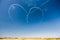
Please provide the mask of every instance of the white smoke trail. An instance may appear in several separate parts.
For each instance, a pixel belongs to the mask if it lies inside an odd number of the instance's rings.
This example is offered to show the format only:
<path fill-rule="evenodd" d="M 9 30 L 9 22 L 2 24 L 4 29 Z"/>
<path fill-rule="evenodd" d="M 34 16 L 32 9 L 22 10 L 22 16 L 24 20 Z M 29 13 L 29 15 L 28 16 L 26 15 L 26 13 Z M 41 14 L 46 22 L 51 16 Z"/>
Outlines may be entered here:
<path fill-rule="evenodd" d="M 43 6 L 49 2 L 51 0 L 48 0 L 46 1 L 39 6 Z"/>
<path fill-rule="evenodd" d="M 29 18 L 28 20 L 30 13 L 31 15 L 31 10 L 35 8 L 41 10 L 42 14 L 43 17 L 44 15 L 43 10 L 39 7 L 34 7 L 30 8 L 30 9 L 27 15 L 27 23 L 29 23 Z M 43 19 L 43 18 L 42 17 L 42 19 Z"/>
<path fill-rule="evenodd" d="M 9 7 L 9 9 L 8 9 L 8 14 L 11 20 L 13 20 L 13 19 L 10 13 L 11 8 L 14 8 L 14 6 L 17 6 L 21 8 L 28 14 L 26 15 L 27 23 L 29 23 L 29 19 L 28 19 L 30 14 L 32 10 L 33 9 L 35 8 L 41 10 L 42 13 L 42 17 L 44 16 L 44 13 L 43 10 L 40 7 L 32 7 L 32 8 L 30 8 L 29 12 L 26 11 L 24 7 L 18 4 L 13 4 Z M 47 1 L 41 4 L 42 7 L 43 5 L 47 4 L 49 2 L 49 0 L 47 0 Z M 42 19 L 44 19 L 42 18 Z"/>
<path fill-rule="evenodd" d="M 26 11 L 23 6 L 22 6 L 18 4 L 13 4 L 9 7 L 8 14 L 11 20 L 13 20 L 13 19 L 10 13 L 11 8 L 14 8 L 14 6 L 17 6 L 21 8 L 27 13 L 26 17 L 27 21 L 27 23 L 29 23 L 28 19 L 31 12 L 31 10 L 35 8 L 41 10 L 42 12 L 42 17 L 44 14 L 41 8 L 39 7 L 34 7 L 30 8 L 29 12 Z"/>
<path fill-rule="evenodd" d="M 27 12 L 24 8 L 24 7 L 18 4 L 13 4 L 9 7 L 8 12 L 8 14 L 11 20 L 13 20 L 13 19 L 10 13 L 11 8 L 14 8 L 14 6 L 17 6 L 21 8 L 27 13 Z"/>

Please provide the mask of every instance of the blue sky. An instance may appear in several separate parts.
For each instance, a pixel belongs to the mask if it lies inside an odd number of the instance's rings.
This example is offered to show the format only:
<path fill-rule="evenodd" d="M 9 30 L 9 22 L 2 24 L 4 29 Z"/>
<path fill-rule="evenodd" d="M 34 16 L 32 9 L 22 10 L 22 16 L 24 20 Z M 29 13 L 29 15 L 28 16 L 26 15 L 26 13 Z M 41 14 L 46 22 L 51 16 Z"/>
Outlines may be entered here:
<path fill-rule="evenodd" d="M 49 1 L 45 0 L 16 0 L 18 1 L 14 0 L 1 0 L 0 7 L 0 37 L 39 37 L 37 38 L 42 37 L 60 37 L 60 1 L 58 0 L 47 0 Z M 39 8 L 32 9 L 30 13 L 31 13 L 28 18 L 29 19 L 27 24 L 26 14 L 27 15 L 29 11 L 32 7 L 37 7 Z M 9 9 L 10 8 L 12 4 L 18 4 L 24 8 L 22 8 L 16 5 L 12 6 L 14 7 L 10 9 L 10 12 Z M 8 12 L 9 10 L 10 14 Z M 27 10 L 27 14 L 26 12 Z"/>

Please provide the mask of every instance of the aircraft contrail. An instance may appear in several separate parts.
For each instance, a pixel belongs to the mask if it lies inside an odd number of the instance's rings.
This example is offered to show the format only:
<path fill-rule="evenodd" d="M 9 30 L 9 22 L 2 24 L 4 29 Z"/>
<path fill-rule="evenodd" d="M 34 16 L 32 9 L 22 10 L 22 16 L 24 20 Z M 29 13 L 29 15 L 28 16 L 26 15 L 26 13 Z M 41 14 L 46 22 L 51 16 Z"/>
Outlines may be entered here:
<path fill-rule="evenodd" d="M 43 10 L 39 7 L 35 7 L 29 8 L 31 9 L 27 12 L 24 7 L 18 4 L 13 4 L 9 7 L 8 12 L 9 16 L 11 20 L 13 20 L 11 15 L 10 12 L 11 8 L 14 8 L 15 5 L 21 8 L 27 13 L 26 17 L 27 21 L 27 23 L 29 23 L 29 19 L 28 19 L 30 14 L 33 8 L 34 9 L 35 8 L 41 10 L 42 14 L 43 17 L 44 15 L 44 14 Z M 42 6 L 48 3 L 50 0 L 47 0 L 47 1 L 41 4 L 41 6 Z M 33 11 L 34 11 L 34 10 L 33 9 Z"/>
<path fill-rule="evenodd" d="M 31 15 L 31 10 L 35 8 L 41 10 L 42 14 L 43 17 L 44 15 L 43 10 L 39 7 L 34 7 L 30 8 L 30 9 L 27 15 L 27 24 L 29 21 L 28 22 L 29 18 L 28 20 L 30 13 Z"/>
<path fill-rule="evenodd" d="M 13 4 L 9 7 L 8 12 L 8 14 L 11 20 L 13 20 L 11 15 L 10 12 L 11 8 L 14 8 L 14 6 L 17 6 L 21 8 L 27 13 L 27 12 L 24 8 L 24 7 L 18 4 Z"/>
<path fill-rule="evenodd" d="M 49 2 L 51 0 L 48 0 L 46 1 L 39 6 L 43 6 Z"/>

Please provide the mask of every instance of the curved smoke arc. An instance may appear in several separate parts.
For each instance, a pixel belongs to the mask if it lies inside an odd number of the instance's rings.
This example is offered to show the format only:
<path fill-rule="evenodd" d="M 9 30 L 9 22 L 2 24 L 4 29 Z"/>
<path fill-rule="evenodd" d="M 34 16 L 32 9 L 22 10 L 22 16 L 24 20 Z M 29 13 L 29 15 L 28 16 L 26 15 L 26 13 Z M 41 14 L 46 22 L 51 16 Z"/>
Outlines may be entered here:
<path fill-rule="evenodd" d="M 42 17 L 44 16 L 43 10 L 40 7 L 32 7 L 32 8 L 30 8 L 29 12 L 28 12 L 28 14 L 27 14 L 27 23 L 29 23 L 29 16 L 31 14 L 32 9 L 36 8 L 37 9 L 41 10 L 42 13 Z M 42 19 L 43 19 L 43 18 Z"/>
<path fill-rule="evenodd" d="M 8 14 L 11 20 L 13 20 L 12 15 L 11 17 L 10 11 L 12 7 L 17 6 L 21 8 L 27 13 L 27 12 L 24 8 L 24 7 L 18 4 L 13 4 L 9 7 L 8 12 Z"/>
<path fill-rule="evenodd" d="M 18 4 L 13 4 L 9 7 L 8 12 L 8 14 L 11 20 L 13 20 L 13 19 L 10 14 L 10 12 L 11 8 L 15 6 L 15 5 L 23 9 L 27 14 L 26 16 L 27 22 L 28 24 L 29 20 L 28 22 L 29 18 L 28 20 L 31 10 L 35 8 L 41 10 L 42 14 L 43 17 L 44 15 L 43 10 L 39 7 L 34 7 L 30 8 L 29 12 L 26 11 L 24 7 Z M 40 5 L 42 6 L 41 7 L 48 3 L 50 0 L 48 0 Z M 42 17 L 42 19 L 43 19 L 43 18 Z"/>

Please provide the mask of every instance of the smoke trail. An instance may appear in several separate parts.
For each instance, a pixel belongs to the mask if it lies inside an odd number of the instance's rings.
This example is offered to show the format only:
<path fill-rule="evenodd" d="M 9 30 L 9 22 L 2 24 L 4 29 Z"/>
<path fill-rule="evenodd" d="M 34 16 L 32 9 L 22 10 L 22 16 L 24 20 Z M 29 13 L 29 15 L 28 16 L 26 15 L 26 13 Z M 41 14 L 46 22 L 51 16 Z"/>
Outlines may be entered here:
<path fill-rule="evenodd" d="M 45 1 L 45 2 L 40 5 L 43 6 L 49 2 L 51 0 L 49 0 Z"/>
<path fill-rule="evenodd" d="M 27 15 L 27 23 L 29 23 L 28 19 L 29 21 L 28 17 L 29 19 L 29 15 L 31 14 L 32 9 L 36 8 L 37 9 L 41 10 L 42 14 L 43 17 L 44 15 L 43 10 L 39 7 L 34 7 L 30 8 L 30 9 Z M 34 11 L 34 10 L 33 9 L 33 11 Z M 42 17 L 42 19 L 43 19 L 43 18 Z"/>
<path fill-rule="evenodd" d="M 11 20 L 13 20 L 13 19 L 10 13 L 11 8 L 15 9 L 14 8 L 14 6 L 17 6 L 21 8 L 27 13 L 27 12 L 24 8 L 24 7 L 18 4 L 12 4 L 9 8 L 8 10 L 8 14 Z"/>

